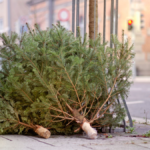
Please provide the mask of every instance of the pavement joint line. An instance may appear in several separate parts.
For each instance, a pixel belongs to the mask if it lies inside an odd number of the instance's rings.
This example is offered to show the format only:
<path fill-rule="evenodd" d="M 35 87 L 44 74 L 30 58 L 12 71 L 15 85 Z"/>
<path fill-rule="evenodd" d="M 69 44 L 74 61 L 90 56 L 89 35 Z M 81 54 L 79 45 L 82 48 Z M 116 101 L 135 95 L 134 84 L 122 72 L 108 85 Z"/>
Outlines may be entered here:
<path fill-rule="evenodd" d="M 132 104 L 137 104 L 144 103 L 144 101 L 131 101 L 126 103 L 129 105 Z"/>
<path fill-rule="evenodd" d="M 138 88 L 132 88 L 129 90 L 134 91 L 142 91 L 144 89 Z"/>
<path fill-rule="evenodd" d="M 139 147 L 145 148 L 149 150 L 149 148 L 141 145 L 142 144 L 135 144 L 134 142 L 134 145 L 141 146 Z"/>
<path fill-rule="evenodd" d="M 92 148 L 84 145 L 80 145 L 89 149 L 94 149 Z"/>
<path fill-rule="evenodd" d="M 150 80 L 150 76 L 138 76 L 133 79 L 133 78 L 129 79 L 134 82 L 148 82 L 149 84 Z"/>
<path fill-rule="evenodd" d="M 55 145 L 44 142 L 34 138 L 27 136 L 29 138 L 33 139 L 37 141 L 51 146 L 56 147 Z"/>
<path fill-rule="evenodd" d="M 29 147 L 27 147 L 28 149 L 33 150 L 35 150 Z"/>
<path fill-rule="evenodd" d="M 132 119 L 133 120 L 134 120 L 138 123 L 145 123 L 146 121 L 146 119 L 144 118 L 135 117 L 131 117 Z M 150 119 L 147 119 L 147 123 L 150 123 Z M 128 121 L 128 117 L 125 117 L 125 120 Z"/>
<path fill-rule="evenodd" d="M 3 138 L 10 141 L 14 141 L 10 139 L 5 137 L 1 136 Z"/>

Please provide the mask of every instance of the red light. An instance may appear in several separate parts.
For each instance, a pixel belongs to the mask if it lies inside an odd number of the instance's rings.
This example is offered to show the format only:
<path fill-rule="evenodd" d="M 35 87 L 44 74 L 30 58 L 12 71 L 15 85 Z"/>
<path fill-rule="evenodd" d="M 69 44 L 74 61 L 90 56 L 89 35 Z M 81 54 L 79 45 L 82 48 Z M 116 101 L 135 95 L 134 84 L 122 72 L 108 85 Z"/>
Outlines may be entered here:
<path fill-rule="evenodd" d="M 133 24 L 133 20 L 128 20 L 128 25 L 132 25 Z"/>

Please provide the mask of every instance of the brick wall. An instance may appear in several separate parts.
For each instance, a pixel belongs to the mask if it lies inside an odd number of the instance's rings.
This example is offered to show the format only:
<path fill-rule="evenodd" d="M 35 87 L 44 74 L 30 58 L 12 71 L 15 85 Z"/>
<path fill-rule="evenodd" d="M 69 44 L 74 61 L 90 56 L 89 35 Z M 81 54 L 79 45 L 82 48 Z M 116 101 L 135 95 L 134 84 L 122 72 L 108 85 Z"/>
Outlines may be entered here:
<path fill-rule="evenodd" d="M 144 28 L 142 31 L 142 33 L 144 37 L 144 43 L 142 47 L 142 50 L 145 54 L 145 59 L 148 61 L 150 61 L 150 0 L 143 0 L 144 6 L 144 10 L 140 12 L 145 16 L 143 18 L 145 23 Z"/>

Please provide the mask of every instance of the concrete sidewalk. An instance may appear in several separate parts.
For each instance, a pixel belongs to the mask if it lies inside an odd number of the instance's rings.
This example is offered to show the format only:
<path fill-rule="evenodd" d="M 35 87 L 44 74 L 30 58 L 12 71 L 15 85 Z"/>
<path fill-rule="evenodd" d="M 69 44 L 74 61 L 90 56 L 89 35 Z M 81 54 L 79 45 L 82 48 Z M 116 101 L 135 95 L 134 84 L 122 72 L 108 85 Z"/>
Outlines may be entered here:
<path fill-rule="evenodd" d="M 150 149 L 150 138 L 136 137 L 131 137 L 131 135 L 140 135 L 144 134 L 149 131 L 150 131 L 150 125 L 140 124 L 135 124 L 135 132 L 138 132 L 136 133 L 132 133 L 132 134 L 120 132 L 119 131 L 118 129 L 114 130 L 117 132 L 110 134 L 114 137 L 110 138 L 106 138 L 104 134 L 99 134 L 97 139 L 93 140 L 88 139 L 86 136 L 82 135 L 65 136 L 53 135 L 48 139 L 43 139 L 39 137 L 34 136 L 14 135 L 0 135 L 0 150 L 90 150 L 88 149 L 97 150 L 146 150 Z"/>

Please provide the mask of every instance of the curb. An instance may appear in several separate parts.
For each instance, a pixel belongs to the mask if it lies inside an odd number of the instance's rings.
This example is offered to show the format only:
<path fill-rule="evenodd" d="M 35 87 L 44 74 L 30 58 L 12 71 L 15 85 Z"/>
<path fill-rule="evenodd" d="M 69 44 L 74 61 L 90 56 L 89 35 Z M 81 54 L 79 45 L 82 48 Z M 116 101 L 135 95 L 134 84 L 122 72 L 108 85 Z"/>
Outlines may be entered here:
<path fill-rule="evenodd" d="M 134 82 L 150 82 L 150 76 L 139 76 L 137 77 L 136 77 L 133 79 L 131 80 Z"/>
<path fill-rule="evenodd" d="M 134 119 L 136 123 L 145 124 L 149 124 L 150 126 L 150 119 L 141 118 L 135 117 L 131 117 L 133 122 Z M 125 117 L 125 120 L 128 121 L 129 120 L 128 117 Z"/>

